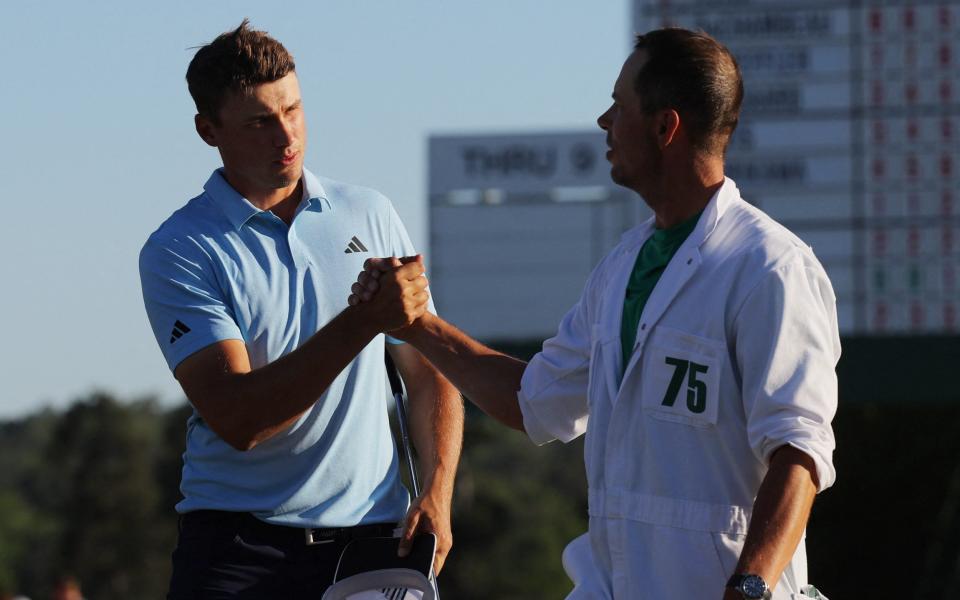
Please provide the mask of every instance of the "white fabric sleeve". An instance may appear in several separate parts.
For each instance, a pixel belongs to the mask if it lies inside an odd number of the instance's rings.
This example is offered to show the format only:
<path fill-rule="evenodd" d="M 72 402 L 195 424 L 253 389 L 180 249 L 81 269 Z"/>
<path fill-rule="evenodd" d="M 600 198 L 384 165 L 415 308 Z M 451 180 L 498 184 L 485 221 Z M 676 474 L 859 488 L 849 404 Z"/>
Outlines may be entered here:
<path fill-rule="evenodd" d="M 524 371 L 518 396 L 519 405 L 523 416 L 524 427 L 529 437 L 538 445 L 557 439 L 566 443 L 585 433 L 588 421 L 588 381 L 591 352 L 591 320 L 588 307 L 597 277 L 598 267 L 586 285 L 579 301 L 563 318 L 555 336 L 545 341 L 541 352 L 534 356 Z"/>
<path fill-rule="evenodd" d="M 170 370 L 174 371 L 180 362 L 197 351 L 216 342 L 229 339 L 244 340 L 231 309 L 224 300 L 215 276 L 208 264 L 188 242 L 176 240 L 160 241 L 151 238 L 140 252 L 139 266 L 144 304 L 154 334 Z"/>
<path fill-rule="evenodd" d="M 756 456 L 766 463 L 777 448 L 788 444 L 808 454 L 816 463 L 820 492 L 833 484 L 836 474 L 832 459 L 835 443 L 831 422 L 837 409 L 837 379 L 835 369 L 840 353 L 835 296 L 826 275 L 818 264 L 805 258 L 798 258 L 768 273 L 748 295 L 736 318 L 736 358 L 742 378 L 743 405 L 746 417 L 749 442 Z"/>

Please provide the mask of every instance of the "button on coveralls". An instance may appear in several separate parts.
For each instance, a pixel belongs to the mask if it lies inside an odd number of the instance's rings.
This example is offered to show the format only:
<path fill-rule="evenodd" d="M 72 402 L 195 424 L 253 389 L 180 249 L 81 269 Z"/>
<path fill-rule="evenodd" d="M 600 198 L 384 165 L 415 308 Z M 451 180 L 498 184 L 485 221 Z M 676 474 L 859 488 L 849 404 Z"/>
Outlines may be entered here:
<path fill-rule="evenodd" d="M 585 459 L 589 491 L 589 533 L 569 545 L 563 562 L 578 585 L 568 598 L 665 599 L 719 599 L 738 560 L 750 520 L 753 503 L 774 450 L 788 443 L 813 457 L 822 491 L 836 479 L 831 457 L 835 444 L 831 424 L 837 405 L 836 365 L 840 351 L 834 292 L 823 268 L 807 244 L 741 198 L 734 182 L 727 178 L 705 209 L 696 227 L 672 259 L 643 309 L 631 361 L 624 367 L 619 333 L 626 286 L 639 249 L 654 230 L 653 219 L 627 232 L 618 246 L 594 269 L 578 301 L 524 372 L 519 398 L 526 431 L 537 444 L 557 439 L 567 442 L 586 432 Z M 773 591 L 776 600 L 794 597 L 807 582 L 805 549 L 802 541 Z"/>

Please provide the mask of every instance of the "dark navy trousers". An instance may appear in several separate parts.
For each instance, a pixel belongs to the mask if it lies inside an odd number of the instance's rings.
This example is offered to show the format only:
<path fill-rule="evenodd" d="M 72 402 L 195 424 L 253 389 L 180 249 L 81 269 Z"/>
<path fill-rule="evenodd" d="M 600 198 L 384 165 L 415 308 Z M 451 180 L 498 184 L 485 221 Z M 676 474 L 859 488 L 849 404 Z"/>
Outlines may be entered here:
<path fill-rule="evenodd" d="M 341 552 L 351 538 L 347 536 L 336 536 L 326 543 L 307 545 L 304 530 L 267 524 L 249 514 L 218 511 L 198 511 L 180 515 L 178 544 L 172 556 L 173 570 L 167 600 L 275 600 L 318 600 L 332 583 Z M 391 535 L 393 524 L 371 526 L 380 530 L 370 535 Z"/>

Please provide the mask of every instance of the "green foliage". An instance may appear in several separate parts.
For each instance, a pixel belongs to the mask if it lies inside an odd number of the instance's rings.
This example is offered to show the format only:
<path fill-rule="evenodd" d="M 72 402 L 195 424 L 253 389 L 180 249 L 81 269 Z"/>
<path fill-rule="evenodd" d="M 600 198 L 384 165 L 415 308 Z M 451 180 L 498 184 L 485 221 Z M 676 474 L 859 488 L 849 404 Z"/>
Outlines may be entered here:
<path fill-rule="evenodd" d="M 67 573 L 80 579 L 87 599 L 164 598 L 169 575 L 169 556 L 175 544 L 175 515 L 188 405 L 165 411 L 148 401 L 122 402 L 100 393 L 82 399 L 64 413 L 44 412 L 0 425 L 0 594 L 17 591 L 36 599 L 49 597 L 51 583 Z M 842 401 L 836 421 L 838 483 L 816 500 L 807 538 L 810 580 L 834 598 L 888 597 L 890 589 L 905 590 L 904 598 L 943 598 L 946 590 L 960 589 L 960 460 L 960 403 L 917 400 L 897 402 Z M 559 563 L 564 546 L 587 528 L 586 490 L 581 441 L 536 447 L 523 435 L 506 429 L 479 413 L 468 410 L 464 451 L 454 502 L 454 547 L 439 581 L 443 598 L 461 600 L 483 598 L 536 600 L 562 598 L 571 586 Z"/>
<path fill-rule="evenodd" d="M 24 568 L 33 558 L 31 550 L 33 541 L 40 537 L 50 538 L 51 530 L 50 524 L 18 495 L 11 491 L 0 492 L 0 555 L 0 592 L 18 589 L 20 582 L 20 569 Z"/>
<path fill-rule="evenodd" d="M 810 580 L 832 598 L 886 598 L 893 589 L 904 590 L 897 597 L 930 600 L 956 597 L 960 586 L 960 423 L 960 405 L 923 402 L 878 405 L 865 403 L 842 405 L 835 423 L 838 447 L 834 460 L 838 474 L 835 485 L 817 498 L 807 535 L 807 548 L 810 559 Z"/>
<path fill-rule="evenodd" d="M 175 514 L 189 405 L 162 412 L 151 401 L 120 402 L 106 394 L 95 394 L 79 400 L 63 414 L 46 412 L 20 421 L 0 424 L 0 536 L 0 591 L 20 591 L 36 598 L 48 597 L 53 581 L 67 573 L 80 579 L 86 597 L 101 600 L 164 597 L 170 570 L 169 556 L 175 544 Z M 559 563 L 565 543 L 586 529 L 586 491 L 582 459 L 582 442 L 535 447 L 525 436 L 507 430 L 476 411 L 468 415 L 465 448 L 454 505 L 455 548 L 440 579 L 445 597 L 465 600 L 494 597 L 500 599 L 561 598 L 571 587 Z"/>
<path fill-rule="evenodd" d="M 38 581 L 43 581 L 47 576 L 44 565 L 57 534 L 59 520 L 43 507 L 42 500 L 46 495 L 43 484 L 37 475 L 45 470 L 44 449 L 51 439 L 58 417 L 52 412 L 46 411 L 16 422 L 0 423 L 0 517 L 0 592 L 22 589 L 36 589 Z"/>
<path fill-rule="evenodd" d="M 49 461 L 53 468 L 51 508 L 68 523 L 59 541 L 59 564 L 69 573 L 83 573 L 88 582 L 87 593 L 98 598 L 128 598 L 140 595 L 144 588 L 160 590 L 166 585 L 165 577 L 158 578 L 166 569 L 165 561 L 158 557 L 155 549 L 172 543 L 171 531 L 154 526 L 159 510 L 160 493 L 154 475 L 159 437 L 157 411 L 151 403 L 120 404 L 105 395 L 97 395 L 72 407 L 61 420 L 48 450 Z"/>
<path fill-rule="evenodd" d="M 587 530 L 586 486 L 582 456 L 582 440 L 565 446 L 557 443 L 537 448 L 526 436 L 506 429 L 478 412 L 469 412 L 466 426 L 465 447 L 458 478 L 453 517 L 454 547 L 439 581 L 443 596 L 465 600 L 488 598 L 504 599 L 563 598 L 572 587 L 561 566 L 560 558 L 563 549 L 570 540 Z"/>
<path fill-rule="evenodd" d="M 0 589 L 19 590 L 38 598 L 49 595 L 52 584 L 61 576 L 71 574 L 81 579 L 86 597 L 106 600 L 137 597 L 164 597 L 169 574 L 169 554 L 175 535 L 172 507 L 161 505 L 163 496 L 156 474 L 158 466 L 172 449 L 160 445 L 164 415 L 149 401 L 121 403 L 105 394 L 94 394 L 77 402 L 63 415 L 46 413 L 0 427 L 0 455 L 3 459 L 4 494 L 0 495 Z"/>

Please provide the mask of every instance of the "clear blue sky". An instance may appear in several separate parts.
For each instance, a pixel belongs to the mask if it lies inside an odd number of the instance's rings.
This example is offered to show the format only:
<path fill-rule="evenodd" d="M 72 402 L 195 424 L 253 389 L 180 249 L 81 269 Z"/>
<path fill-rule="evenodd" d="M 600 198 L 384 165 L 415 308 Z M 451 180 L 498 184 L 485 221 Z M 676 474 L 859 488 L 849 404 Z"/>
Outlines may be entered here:
<path fill-rule="evenodd" d="M 312 171 L 379 189 L 392 198 L 419 248 L 426 244 L 426 140 L 430 134 L 538 131 L 595 127 L 595 117 L 606 108 L 613 82 L 630 47 L 630 3 L 626 0 L 579 0 L 391 1 L 331 0 L 281 3 L 220 1 L 121 2 L 121 1 L 4 2 L 0 5 L 2 76 L 0 87 L 0 163 L 3 175 L 3 232 L 0 236 L 0 314 L 4 320 L 0 356 L 0 419 L 16 417 L 48 405 L 60 407 L 97 388 L 128 399 L 153 394 L 170 403 L 182 398 L 148 328 L 139 290 L 136 259 L 141 245 L 162 220 L 200 190 L 219 158 L 192 131 L 193 108 L 183 77 L 193 49 L 247 18 L 282 41 L 296 57 L 311 137 L 305 163 Z"/>

